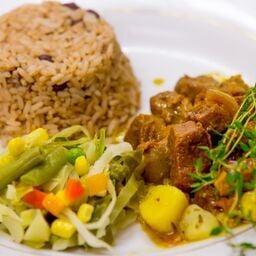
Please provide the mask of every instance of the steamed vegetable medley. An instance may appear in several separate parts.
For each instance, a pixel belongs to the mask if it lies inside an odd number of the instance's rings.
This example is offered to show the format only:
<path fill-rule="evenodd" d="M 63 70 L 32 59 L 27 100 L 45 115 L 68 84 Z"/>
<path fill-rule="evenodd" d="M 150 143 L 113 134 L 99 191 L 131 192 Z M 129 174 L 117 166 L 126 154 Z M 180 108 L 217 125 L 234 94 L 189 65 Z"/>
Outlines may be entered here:
<path fill-rule="evenodd" d="M 102 129 L 97 136 L 91 138 L 87 131 L 80 126 L 73 126 L 62 131 L 50 138 L 45 130 L 40 128 L 25 136 L 11 139 L 8 144 L 6 151 L 0 156 L 0 226 L 1 232 L 7 233 L 14 242 L 22 243 L 35 248 L 50 247 L 56 250 L 63 250 L 69 247 L 81 246 L 86 247 L 110 249 L 114 236 L 118 231 L 136 220 L 136 204 L 132 203 L 137 194 L 140 184 L 138 170 L 142 160 L 142 155 L 140 151 L 133 151 L 131 145 L 126 142 L 106 145 L 105 133 Z"/>

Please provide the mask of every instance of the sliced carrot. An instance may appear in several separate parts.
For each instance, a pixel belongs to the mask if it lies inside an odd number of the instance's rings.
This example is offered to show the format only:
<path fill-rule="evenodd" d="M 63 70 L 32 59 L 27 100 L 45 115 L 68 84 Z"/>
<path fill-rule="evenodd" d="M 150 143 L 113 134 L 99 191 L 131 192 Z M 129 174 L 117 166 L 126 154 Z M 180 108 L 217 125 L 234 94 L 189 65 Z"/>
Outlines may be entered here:
<path fill-rule="evenodd" d="M 84 178 L 83 180 L 83 184 L 89 196 L 92 196 L 100 194 L 103 192 L 105 192 L 107 189 L 108 178 L 104 173 L 100 173 L 98 174 L 92 175 Z"/>
<path fill-rule="evenodd" d="M 72 203 L 82 198 L 85 194 L 85 189 L 80 181 L 81 180 L 73 179 L 69 179 L 67 183 L 66 190 L 65 188 L 66 195 L 69 201 Z"/>
<path fill-rule="evenodd" d="M 66 207 L 65 205 L 60 198 L 55 195 L 51 193 L 52 194 L 49 194 L 44 198 L 43 203 L 42 203 L 45 209 L 52 214 L 56 216 L 63 211 Z"/>

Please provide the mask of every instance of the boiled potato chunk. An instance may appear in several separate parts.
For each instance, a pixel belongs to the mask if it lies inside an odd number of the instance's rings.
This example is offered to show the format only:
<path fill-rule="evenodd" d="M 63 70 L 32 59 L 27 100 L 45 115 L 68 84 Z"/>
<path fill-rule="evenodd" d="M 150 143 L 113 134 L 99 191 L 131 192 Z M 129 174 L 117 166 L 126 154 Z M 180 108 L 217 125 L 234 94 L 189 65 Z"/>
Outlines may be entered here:
<path fill-rule="evenodd" d="M 184 210 L 188 205 L 188 201 L 185 195 L 182 191 L 175 187 L 168 185 L 157 185 L 159 186 L 154 186 L 150 188 L 148 193 L 142 202 L 140 203 L 139 208 L 140 214 L 144 221 L 153 229 L 159 232 L 168 233 L 173 231 L 173 226 L 178 224 Z"/>
<path fill-rule="evenodd" d="M 194 204 L 192 204 L 186 208 L 181 219 L 180 224 L 180 229 L 183 233 L 185 237 L 186 240 L 190 241 L 194 241 L 204 239 L 210 237 L 211 231 L 215 228 L 219 226 L 219 223 L 216 217 L 211 213 Z"/>
<path fill-rule="evenodd" d="M 43 215 L 41 211 L 37 209 L 34 218 L 26 232 L 24 238 L 24 240 L 31 242 L 39 243 L 41 242 L 45 242 L 49 241 L 50 237 L 50 228 Z"/>
<path fill-rule="evenodd" d="M 241 208 L 244 218 L 248 219 L 249 220 L 256 221 L 256 192 L 254 191 L 250 191 L 252 192 L 248 192 L 244 193 L 241 199 Z"/>

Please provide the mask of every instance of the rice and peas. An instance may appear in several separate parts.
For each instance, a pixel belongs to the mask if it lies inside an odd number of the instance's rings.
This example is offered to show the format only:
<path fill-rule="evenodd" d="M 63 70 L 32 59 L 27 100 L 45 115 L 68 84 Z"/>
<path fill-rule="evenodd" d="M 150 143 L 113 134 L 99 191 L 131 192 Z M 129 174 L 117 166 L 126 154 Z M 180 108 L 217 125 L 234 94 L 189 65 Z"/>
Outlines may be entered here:
<path fill-rule="evenodd" d="M 0 18 L 0 136 L 14 136 L 27 133 L 39 127 L 45 128 L 52 134 L 66 127 L 76 124 L 84 125 L 93 133 L 102 127 L 106 128 L 109 135 L 116 133 L 120 128 L 125 127 L 128 121 L 138 110 L 140 94 L 138 82 L 133 74 L 129 61 L 122 52 L 111 27 L 94 11 L 81 9 L 75 4 L 62 4 L 54 2 L 45 2 L 40 5 L 26 5 L 8 13 Z"/>

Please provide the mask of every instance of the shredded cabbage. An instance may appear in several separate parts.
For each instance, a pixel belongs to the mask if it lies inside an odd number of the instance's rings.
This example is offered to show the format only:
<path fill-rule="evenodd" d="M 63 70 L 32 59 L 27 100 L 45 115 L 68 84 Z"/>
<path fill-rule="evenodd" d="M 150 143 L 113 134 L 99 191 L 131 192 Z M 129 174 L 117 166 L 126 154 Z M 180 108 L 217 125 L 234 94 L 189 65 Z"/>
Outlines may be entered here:
<path fill-rule="evenodd" d="M 57 147 L 61 146 L 65 147 L 70 148 L 86 143 L 90 140 L 88 139 L 90 138 L 84 137 L 81 138 L 76 140 L 67 140 L 51 142 L 50 145 L 52 147 Z M 56 139 L 57 141 L 57 138 Z"/>
<path fill-rule="evenodd" d="M 45 242 L 49 241 L 50 235 L 50 229 L 42 213 L 38 208 L 36 211 L 35 217 L 27 230 L 25 234 L 24 239 L 25 240 L 32 242 L 38 243 Z"/>
<path fill-rule="evenodd" d="M 5 195 L 5 199 L 9 200 L 8 204 L 10 203 L 12 206 L 16 211 L 25 207 L 22 200 L 21 202 L 21 199 L 22 197 L 33 189 L 31 186 L 25 185 L 21 183 L 19 183 L 19 184 L 15 186 L 13 185 L 8 185 L 7 188 Z"/>
<path fill-rule="evenodd" d="M 135 194 L 138 190 L 139 185 L 134 175 L 132 175 L 127 183 L 122 189 L 119 194 L 117 198 L 116 204 L 111 214 L 110 218 L 110 222 L 113 223 L 119 215 L 124 208 L 129 202 L 130 200 Z"/>
<path fill-rule="evenodd" d="M 107 208 L 99 220 L 95 222 L 86 224 L 85 225 L 88 230 L 93 230 L 98 229 L 97 233 L 97 237 L 101 237 L 105 235 L 105 230 L 108 225 L 109 225 L 110 221 L 110 215 L 112 212 L 115 206 L 116 202 L 116 193 L 115 188 L 112 183 L 110 179 L 108 182 L 108 189 L 110 196 L 111 194 L 112 199 Z"/>
<path fill-rule="evenodd" d="M 78 174 L 75 170 L 76 169 L 72 170 L 69 176 L 69 178 L 78 179 L 79 179 L 79 175 Z"/>
<path fill-rule="evenodd" d="M 53 136 L 49 141 L 49 142 L 53 142 L 56 138 L 68 138 L 77 133 L 78 133 L 82 132 L 85 136 L 89 138 L 91 137 L 90 134 L 86 128 L 82 126 L 78 125 L 73 125 L 75 126 L 72 126 L 61 131 Z"/>
<path fill-rule="evenodd" d="M 89 141 L 88 143 L 83 145 L 83 147 L 85 151 L 86 157 L 91 165 L 92 164 L 96 161 L 96 146 L 94 142 L 95 141 Z"/>
<path fill-rule="evenodd" d="M 106 146 L 105 130 L 103 129 L 101 129 L 99 133 L 99 138 L 96 134 L 94 138 L 94 139 L 86 143 L 82 146 L 84 148 L 88 161 L 92 164 L 98 159 L 100 158 L 104 151 Z"/>
<path fill-rule="evenodd" d="M 18 243 L 22 241 L 24 234 L 24 230 L 22 226 L 21 219 L 11 208 L 4 205 L 0 204 L 0 222 L 2 222 L 5 227 L 6 227 L 10 234 L 12 239 L 16 242 L 18 242 Z"/>
<path fill-rule="evenodd" d="M 111 250 L 112 249 L 110 245 L 103 241 L 98 238 L 87 229 L 83 223 L 79 220 L 77 216 L 72 210 L 68 209 L 67 208 L 64 212 L 64 214 L 69 220 L 76 228 L 79 233 L 88 245 L 95 248 L 105 248 L 109 250 Z"/>
<path fill-rule="evenodd" d="M 77 238 L 77 244 L 80 246 L 85 244 L 85 241 L 82 236 L 78 233 Z"/>
<path fill-rule="evenodd" d="M 16 192 L 16 200 L 19 201 L 20 201 L 23 196 L 29 192 L 33 190 L 33 187 L 29 185 L 26 185 L 22 183 L 19 183 L 19 184 L 15 186 Z"/>
<path fill-rule="evenodd" d="M 35 249 L 42 249 L 40 248 L 44 247 L 45 243 L 43 242 L 38 242 L 24 241 L 23 243 L 26 245 Z"/>
<path fill-rule="evenodd" d="M 69 239 L 61 239 L 61 238 L 54 241 L 52 245 L 52 249 L 56 251 L 60 251 L 65 250 L 68 248 L 73 247 L 77 245 L 77 240 L 75 236 L 74 236 Z"/>
<path fill-rule="evenodd" d="M 2 204 L 0 204 L 0 222 L 4 221 L 3 220 L 3 216 L 8 216 L 21 223 L 21 219 L 11 208 L 6 206 Z"/>
<path fill-rule="evenodd" d="M 15 200 L 16 198 L 16 189 L 14 185 L 8 185 L 7 188 L 6 194 L 6 198 L 9 200 Z"/>
<path fill-rule="evenodd" d="M 8 240 L 12 240 L 11 234 L 10 236 L 6 231 L 6 229 L 1 223 L 0 228 L 0 234 L 1 238 L 4 238 Z"/>
<path fill-rule="evenodd" d="M 123 153 L 128 152 L 132 150 L 132 146 L 129 143 L 125 142 L 121 142 L 123 143 L 109 145 L 105 151 L 102 155 L 95 163 L 90 169 L 88 176 L 89 175 L 93 175 L 104 171 L 105 168 L 115 156 L 121 155 Z"/>
<path fill-rule="evenodd" d="M 21 221 L 18 220 L 9 215 L 3 215 L 2 218 L 3 225 L 6 227 L 10 234 L 14 242 L 20 243 L 23 239 L 24 235 L 24 230 L 22 226 Z"/>
<path fill-rule="evenodd" d="M 95 139 L 95 143 L 96 149 L 95 147 L 96 155 L 96 159 L 98 159 L 103 153 L 105 149 L 106 143 L 105 130 L 103 129 L 101 129 L 99 133 L 99 138 L 95 138 L 94 141 Z"/>
<path fill-rule="evenodd" d="M 118 216 L 115 221 L 114 224 L 111 225 L 111 230 L 113 235 L 115 235 L 118 231 L 123 229 L 135 222 L 137 218 L 137 214 L 132 210 L 130 209 L 126 209 L 128 210 L 123 209 Z"/>

